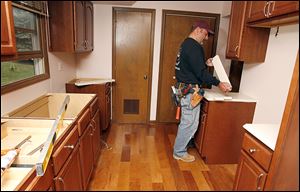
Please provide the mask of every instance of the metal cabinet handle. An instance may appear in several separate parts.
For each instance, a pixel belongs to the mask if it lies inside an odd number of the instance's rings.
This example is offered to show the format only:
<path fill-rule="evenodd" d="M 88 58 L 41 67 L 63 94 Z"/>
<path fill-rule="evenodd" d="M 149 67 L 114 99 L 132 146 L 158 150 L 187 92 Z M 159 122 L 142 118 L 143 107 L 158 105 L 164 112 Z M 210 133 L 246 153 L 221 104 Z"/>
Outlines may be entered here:
<path fill-rule="evenodd" d="M 269 9 L 268 14 L 269 12 L 268 16 L 272 15 L 273 10 L 274 12 L 275 4 L 277 2 L 273 1 L 270 1 L 270 3 L 269 7 L 272 6 L 272 10 L 270 11 Z"/>
<path fill-rule="evenodd" d="M 237 51 L 238 51 L 239 46 L 236 46 L 234 50 L 235 52 L 235 56 L 238 57 Z"/>
<path fill-rule="evenodd" d="M 62 148 L 65 148 L 74 149 L 74 145 L 66 145 Z"/>
<path fill-rule="evenodd" d="M 267 17 L 268 17 L 268 13 L 266 9 L 268 5 L 269 8 L 269 2 L 267 1 L 264 7 L 264 16 Z"/>
<path fill-rule="evenodd" d="M 63 184 L 63 188 L 64 190 L 64 185 L 65 185 L 64 181 L 62 177 L 59 177 L 58 180 Z"/>
<path fill-rule="evenodd" d="M 259 185 L 261 178 L 265 175 L 262 173 L 258 176 L 257 181 L 257 190 L 260 191 L 261 189 L 261 187 Z"/>
<path fill-rule="evenodd" d="M 147 75 L 144 75 L 144 79 L 147 80 Z"/>
<path fill-rule="evenodd" d="M 257 150 L 255 149 L 251 149 L 253 148 L 249 149 L 249 153 L 252 154 Z"/>
<path fill-rule="evenodd" d="M 205 123 L 206 118 L 207 114 L 203 113 L 205 114 L 202 114 L 201 122 L 201 126 L 203 126 Z"/>
<path fill-rule="evenodd" d="M 174 75 L 173 77 L 174 81 L 176 78 Z"/>

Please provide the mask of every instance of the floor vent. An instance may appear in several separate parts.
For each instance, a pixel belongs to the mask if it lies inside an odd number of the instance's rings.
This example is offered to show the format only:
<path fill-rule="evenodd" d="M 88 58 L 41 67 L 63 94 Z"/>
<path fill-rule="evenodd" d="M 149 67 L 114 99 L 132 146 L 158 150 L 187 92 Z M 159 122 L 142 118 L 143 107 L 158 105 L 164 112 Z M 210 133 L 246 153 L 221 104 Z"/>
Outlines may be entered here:
<path fill-rule="evenodd" d="M 124 109 L 123 113 L 126 114 L 139 114 L 139 100 L 132 100 L 126 99 L 125 98 L 124 103 L 123 109 Z"/>

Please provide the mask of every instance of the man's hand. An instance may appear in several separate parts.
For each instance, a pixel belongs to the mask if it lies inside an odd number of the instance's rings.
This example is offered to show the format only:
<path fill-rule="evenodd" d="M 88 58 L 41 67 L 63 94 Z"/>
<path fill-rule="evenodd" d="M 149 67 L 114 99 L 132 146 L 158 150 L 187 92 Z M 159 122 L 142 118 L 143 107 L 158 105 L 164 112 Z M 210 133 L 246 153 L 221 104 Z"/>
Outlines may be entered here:
<path fill-rule="evenodd" d="M 231 91 L 232 89 L 232 88 L 229 83 L 225 82 L 220 82 L 218 86 L 220 90 L 226 93 L 227 92 Z"/>
<path fill-rule="evenodd" d="M 212 59 L 213 58 L 209 58 L 206 62 L 206 65 L 209 66 L 213 66 Z"/>

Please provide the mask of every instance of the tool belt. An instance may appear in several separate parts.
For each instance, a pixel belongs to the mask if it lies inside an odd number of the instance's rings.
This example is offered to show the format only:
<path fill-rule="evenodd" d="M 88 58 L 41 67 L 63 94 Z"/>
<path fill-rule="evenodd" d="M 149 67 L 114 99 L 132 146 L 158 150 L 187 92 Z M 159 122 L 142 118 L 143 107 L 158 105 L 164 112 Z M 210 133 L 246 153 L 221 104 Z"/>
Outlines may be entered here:
<path fill-rule="evenodd" d="M 179 97 L 181 97 L 181 98 L 188 94 L 188 93 L 192 93 L 192 94 L 196 91 L 192 88 L 195 88 L 199 85 L 195 84 L 191 84 L 178 82 L 175 84 L 175 88 L 178 89 Z M 200 85 L 199 89 L 200 89 L 198 93 L 202 96 L 204 95 L 204 91 L 201 87 Z"/>
<path fill-rule="evenodd" d="M 179 99 L 180 99 L 184 97 L 188 94 L 190 93 L 192 94 L 191 99 L 191 103 L 192 107 L 196 107 L 200 102 L 202 99 L 204 94 L 204 90 L 196 84 L 189 84 L 185 83 L 177 82 L 175 86 L 177 90 L 177 92 Z M 194 92 L 196 91 L 192 88 L 199 88 L 199 90 L 198 92 Z"/>

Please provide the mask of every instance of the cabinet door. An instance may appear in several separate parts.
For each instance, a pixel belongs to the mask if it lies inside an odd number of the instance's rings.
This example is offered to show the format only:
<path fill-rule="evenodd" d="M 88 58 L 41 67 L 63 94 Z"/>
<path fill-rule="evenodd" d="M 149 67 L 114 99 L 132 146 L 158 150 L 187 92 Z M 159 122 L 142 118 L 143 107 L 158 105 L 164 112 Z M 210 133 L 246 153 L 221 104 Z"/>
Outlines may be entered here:
<path fill-rule="evenodd" d="M 87 188 L 88 183 L 93 170 L 93 152 L 92 145 L 93 147 L 92 139 L 93 133 L 92 126 L 90 123 L 87 128 L 83 134 L 80 139 L 80 156 L 83 182 L 83 190 L 86 190 Z"/>
<path fill-rule="evenodd" d="M 226 56 L 228 58 L 239 58 L 241 45 L 244 22 L 245 17 L 246 5 L 247 1 L 233 1 L 232 3 L 231 14 L 228 37 L 228 41 L 227 45 Z"/>
<path fill-rule="evenodd" d="M 85 26 L 86 44 L 86 51 L 92 51 L 94 46 L 93 45 L 93 30 L 94 32 L 93 23 L 93 4 L 91 2 L 87 1 L 86 3 L 85 1 L 85 15 L 86 19 L 85 22 L 86 28 Z"/>
<path fill-rule="evenodd" d="M 97 163 L 98 158 L 100 153 L 101 147 L 100 138 L 101 134 L 100 125 L 100 120 L 99 115 L 100 117 L 99 109 L 94 116 L 92 120 L 93 124 L 93 151 L 94 161 L 94 165 L 98 164 Z"/>
<path fill-rule="evenodd" d="M 195 143 L 196 147 L 198 150 L 199 154 L 203 157 L 202 150 L 203 143 L 205 131 L 207 115 L 207 113 L 206 113 L 201 110 L 200 121 L 197 132 L 195 138 Z"/>
<path fill-rule="evenodd" d="M 72 154 L 58 175 L 54 180 L 55 180 L 55 189 L 58 191 L 68 191 L 66 190 L 75 191 L 79 191 L 83 190 L 82 185 L 81 166 L 79 154 L 79 145 L 77 144 Z"/>
<path fill-rule="evenodd" d="M 299 10 L 299 1 L 270 1 L 269 4 L 270 4 L 269 13 L 269 17 L 273 17 L 278 16 L 295 12 L 298 12 Z"/>
<path fill-rule="evenodd" d="M 249 22 L 255 21 L 267 18 L 268 10 L 268 5 L 267 1 L 251 1 L 250 3 L 250 7 L 249 18 L 246 20 Z"/>
<path fill-rule="evenodd" d="M 1 1 L 1 55 L 12 55 L 16 53 L 16 46 L 15 37 L 14 26 L 12 10 L 12 6 L 11 1 Z"/>
<path fill-rule="evenodd" d="M 240 163 L 239 163 L 236 175 L 234 186 L 234 190 L 238 191 L 242 191 L 246 190 L 248 191 L 259 190 L 263 190 L 264 188 L 266 177 L 267 175 L 259 165 L 253 160 L 242 150 L 241 153 Z"/>
<path fill-rule="evenodd" d="M 85 5 L 84 1 L 74 1 L 74 26 L 75 40 L 75 44 L 74 46 L 75 52 L 80 52 L 85 51 Z"/>

